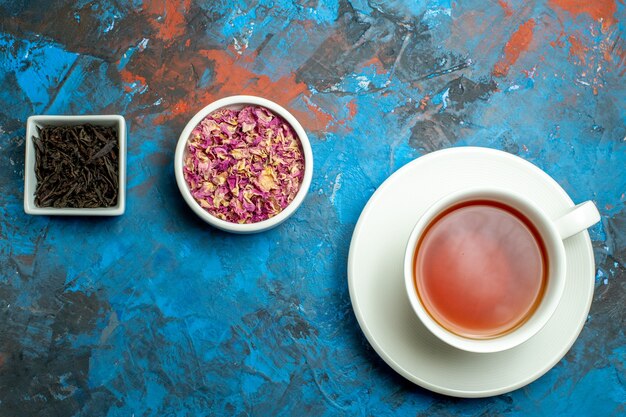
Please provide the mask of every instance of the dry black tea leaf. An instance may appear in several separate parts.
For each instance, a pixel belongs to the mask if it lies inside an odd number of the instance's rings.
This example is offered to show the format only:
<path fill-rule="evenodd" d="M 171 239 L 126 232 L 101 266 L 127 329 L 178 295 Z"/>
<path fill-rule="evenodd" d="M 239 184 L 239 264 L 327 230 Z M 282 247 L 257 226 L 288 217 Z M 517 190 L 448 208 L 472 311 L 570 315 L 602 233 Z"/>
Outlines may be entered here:
<path fill-rule="evenodd" d="M 35 204 L 40 207 L 69 208 L 103 208 L 117 205 L 118 195 L 119 147 L 116 130 L 112 127 L 97 126 L 86 124 L 70 126 L 49 126 L 37 128 L 39 137 L 33 137 L 35 152 L 35 173 L 37 180 L 35 195 Z"/>

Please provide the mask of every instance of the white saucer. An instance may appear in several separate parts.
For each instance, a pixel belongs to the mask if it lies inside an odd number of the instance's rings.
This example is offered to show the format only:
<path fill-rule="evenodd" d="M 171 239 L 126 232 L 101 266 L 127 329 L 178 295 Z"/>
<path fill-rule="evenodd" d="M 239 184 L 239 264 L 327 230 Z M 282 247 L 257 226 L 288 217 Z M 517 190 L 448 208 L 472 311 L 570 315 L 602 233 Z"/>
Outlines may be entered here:
<path fill-rule="evenodd" d="M 594 261 L 591 241 L 586 231 L 567 239 L 565 245 L 567 260 L 567 282 L 563 297 L 553 317 L 539 333 L 522 345 L 506 351 L 489 354 L 470 353 L 450 347 L 428 332 L 414 314 L 404 291 L 403 270 L 403 257 L 406 243 L 413 226 L 428 206 L 444 195 L 462 188 L 485 184 L 511 189 L 534 200 L 550 216 L 556 218 L 575 205 L 562 188 L 549 176 L 531 163 L 505 152 L 484 148 L 464 147 L 438 151 L 416 159 L 393 174 L 378 188 L 365 207 L 358 221 L 351 242 L 348 263 L 348 278 L 351 301 L 360 326 L 373 348 L 396 371 L 409 380 L 429 390 L 456 397 L 484 397 L 510 392 L 535 380 L 552 368 L 567 352 L 581 331 L 590 308 L 594 287 Z"/>

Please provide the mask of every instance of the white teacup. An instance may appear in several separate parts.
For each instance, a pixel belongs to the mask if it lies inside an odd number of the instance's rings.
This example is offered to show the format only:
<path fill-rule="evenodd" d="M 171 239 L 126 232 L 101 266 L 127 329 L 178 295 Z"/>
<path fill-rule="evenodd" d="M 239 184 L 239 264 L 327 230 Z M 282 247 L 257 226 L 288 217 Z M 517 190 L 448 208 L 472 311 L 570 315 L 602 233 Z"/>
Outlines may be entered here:
<path fill-rule="evenodd" d="M 600 216 L 593 202 L 588 201 L 576 206 L 569 212 L 556 219 L 549 218 L 532 200 L 503 189 L 488 187 L 480 187 L 459 191 L 445 196 L 428 208 L 415 225 L 407 244 L 404 259 L 404 274 L 406 291 L 412 308 L 425 327 L 442 341 L 456 348 L 472 352 L 487 353 L 501 351 L 520 345 L 541 330 L 554 313 L 564 291 L 566 276 L 566 257 L 563 240 L 586 229 L 599 221 Z M 520 323 L 508 330 L 491 337 L 478 338 L 463 336 L 448 329 L 441 324 L 428 312 L 421 299 L 415 275 L 415 263 L 416 251 L 424 235 L 446 210 L 473 201 L 487 201 L 506 206 L 522 214 L 535 229 L 543 243 L 544 253 L 546 259 L 545 284 L 532 312 Z"/>

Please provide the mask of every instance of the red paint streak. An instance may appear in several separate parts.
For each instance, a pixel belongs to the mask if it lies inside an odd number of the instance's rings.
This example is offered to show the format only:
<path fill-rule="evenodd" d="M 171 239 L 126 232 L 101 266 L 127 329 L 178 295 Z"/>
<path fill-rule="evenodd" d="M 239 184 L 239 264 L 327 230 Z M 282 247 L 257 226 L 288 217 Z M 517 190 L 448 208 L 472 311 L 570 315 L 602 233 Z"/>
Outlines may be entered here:
<path fill-rule="evenodd" d="M 568 39 L 570 43 L 569 56 L 578 58 L 578 59 L 584 66 L 586 63 L 586 54 L 588 51 L 590 49 L 583 45 L 580 39 L 574 35 L 570 35 Z"/>
<path fill-rule="evenodd" d="M 217 99 L 232 95 L 246 94 L 255 95 L 267 98 L 287 107 L 291 103 L 301 96 L 310 97 L 311 94 L 306 84 L 295 80 L 295 74 L 291 74 L 274 81 L 267 76 L 257 74 L 239 65 L 235 57 L 223 50 L 203 50 L 198 53 L 214 63 L 214 77 L 211 87 L 205 90 L 191 90 L 187 96 L 174 103 L 169 109 L 169 113 L 164 113 L 155 118 L 154 123 L 159 124 L 180 116 L 190 116 L 194 109 L 199 109 Z M 334 117 L 309 102 L 305 102 L 309 111 L 301 111 L 290 108 L 290 112 L 309 130 L 321 131 L 327 128 Z M 155 76 L 159 76 L 164 69 L 156 71 Z"/>
<path fill-rule="evenodd" d="M 307 31 L 317 29 L 317 24 L 312 20 L 294 20 L 294 24 L 296 22 L 300 24 L 305 33 L 310 33 Z"/>
<path fill-rule="evenodd" d="M 125 84 L 124 89 L 126 92 L 130 92 L 137 88 L 140 89 L 146 86 L 147 84 L 146 78 L 138 75 L 131 72 L 126 69 L 122 69 L 120 72 L 120 76 L 122 80 Z M 137 87 L 132 87 L 132 84 L 137 84 Z"/>
<path fill-rule="evenodd" d="M 425 95 L 420 101 L 419 109 L 423 111 L 424 110 L 426 109 L 431 98 L 429 95 Z"/>
<path fill-rule="evenodd" d="M 526 52 L 529 48 L 533 38 L 533 32 L 535 25 L 534 19 L 530 19 L 522 24 L 512 35 L 504 47 L 504 55 L 495 65 L 492 74 L 496 77 L 504 77 L 509 74 L 510 67 L 516 63 L 522 53 Z"/>
<path fill-rule="evenodd" d="M 555 7 L 570 13 L 574 18 L 581 14 L 587 14 L 593 18 L 593 19 L 602 23 L 602 30 L 604 32 L 619 21 L 615 18 L 617 7 L 615 0 L 550 0 L 550 6 L 556 10 Z"/>
<path fill-rule="evenodd" d="M 231 53 L 229 54 L 235 54 L 239 55 L 239 52 L 235 47 L 233 43 L 231 43 L 227 46 L 227 50 Z"/>
<path fill-rule="evenodd" d="M 345 126 L 348 121 L 352 120 L 357 113 L 357 105 L 355 99 L 352 99 L 352 100 L 348 102 L 346 106 L 348 111 L 348 115 L 346 117 L 336 121 L 336 124 L 339 125 Z"/>
<path fill-rule="evenodd" d="M 307 94 L 304 95 L 306 105 L 310 112 L 295 111 L 291 110 L 294 116 L 300 121 L 303 126 L 312 130 L 319 131 L 327 129 L 333 120 L 332 116 L 321 108 L 307 99 L 306 99 L 310 94 L 307 89 Z M 336 127 L 330 127 L 329 131 L 336 131 Z"/>
<path fill-rule="evenodd" d="M 162 16 L 162 19 L 157 20 L 156 17 L 151 19 L 152 26 L 157 30 L 156 37 L 164 41 L 168 44 L 172 42 L 175 38 L 179 37 L 184 34 L 186 21 L 184 13 L 188 11 L 190 7 L 191 0 L 149 0 L 145 2 L 145 6 L 147 13 L 151 15 Z"/>
<path fill-rule="evenodd" d="M 374 66 L 377 74 L 384 74 L 387 72 L 379 58 L 375 56 L 362 63 L 362 68 L 365 68 L 370 66 Z"/>
<path fill-rule="evenodd" d="M 146 85 L 146 79 L 143 77 L 133 73 L 125 69 L 121 69 L 120 72 L 121 79 L 126 83 L 133 84 L 131 83 L 137 82 L 141 84 L 142 85 Z"/>
<path fill-rule="evenodd" d="M 350 101 L 347 106 L 349 111 L 349 119 L 353 119 L 354 117 L 357 113 L 357 105 L 355 100 L 354 99 Z"/>
<path fill-rule="evenodd" d="M 506 17 L 509 17 L 513 15 L 513 10 L 508 2 L 504 0 L 498 0 L 498 3 L 502 8 Z"/>
<path fill-rule="evenodd" d="M 536 69 L 536 66 L 529 70 L 522 70 L 522 72 L 526 77 L 528 79 L 533 79 L 535 76 L 537 68 Z"/>
<path fill-rule="evenodd" d="M 174 114 L 183 114 L 188 113 L 192 110 L 189 103 L 181 100 L 174 104 L 172 108 Z"/>

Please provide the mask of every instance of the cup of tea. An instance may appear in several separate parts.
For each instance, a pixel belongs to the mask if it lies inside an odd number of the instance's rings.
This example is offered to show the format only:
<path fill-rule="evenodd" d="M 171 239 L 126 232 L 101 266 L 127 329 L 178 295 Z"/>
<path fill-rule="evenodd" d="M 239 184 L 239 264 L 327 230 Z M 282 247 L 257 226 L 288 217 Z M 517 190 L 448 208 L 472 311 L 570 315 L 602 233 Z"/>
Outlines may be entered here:
<path fill-rule="evenodd" d="M 566 256 L 563 240 L 586 229 L 601 220 L 598 211 L 592 201 L 579 204 L 558 218 L 552 218 L 531 200 L 508 190 L 488 187 L 460 190 L 445 196 L 428 208 L 415 225 L 407 243 L 404 261 L 404 274 L 406 291 L 413 310 L 430 332 L 449 345 L 467 351 L 485 353 L 502 351 L 520 345 L 541 330 L 554 313 L 564 291 L 566 276 Z"/>

